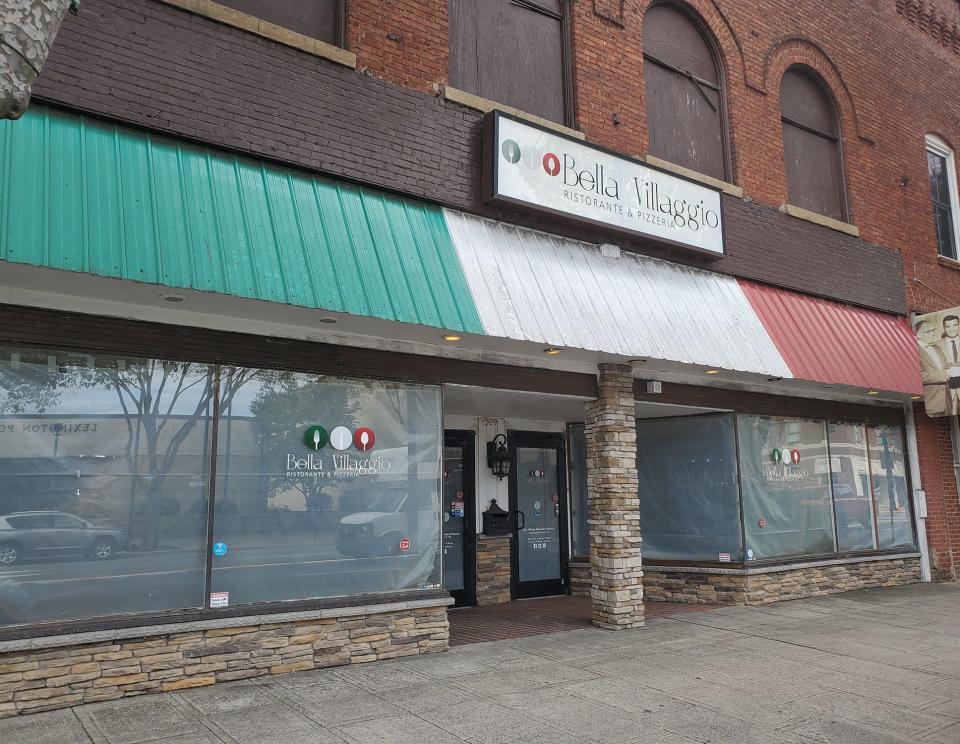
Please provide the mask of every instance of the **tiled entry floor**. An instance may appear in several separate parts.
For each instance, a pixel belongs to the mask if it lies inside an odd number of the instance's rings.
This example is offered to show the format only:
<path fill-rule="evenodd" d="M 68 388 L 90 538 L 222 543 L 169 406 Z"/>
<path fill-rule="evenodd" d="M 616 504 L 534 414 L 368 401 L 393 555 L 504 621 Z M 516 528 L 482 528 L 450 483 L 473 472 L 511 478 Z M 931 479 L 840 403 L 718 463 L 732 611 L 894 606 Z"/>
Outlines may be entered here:
<path fill-rule="evenodd" d="M 490 606 L 453 609 L 448 614 L 450 625 L 450 645 L 454 646 L 530 636 L 591 627 L 591 599 L 582 597 L 560 596 L 544 598 L 521 600 Z M 645 618 L 660 618 L 713 609 L 713 605 L 688 605 L 658 602 L 645 603 Z"/>

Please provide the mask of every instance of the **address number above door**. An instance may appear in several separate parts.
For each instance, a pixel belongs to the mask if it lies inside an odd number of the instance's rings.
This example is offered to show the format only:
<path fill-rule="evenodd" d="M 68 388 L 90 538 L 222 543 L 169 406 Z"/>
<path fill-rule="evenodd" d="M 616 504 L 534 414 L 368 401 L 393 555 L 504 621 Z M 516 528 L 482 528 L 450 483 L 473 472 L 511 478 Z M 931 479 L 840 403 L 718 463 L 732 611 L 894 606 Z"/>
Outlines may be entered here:
<path fill-rule="evenodd" d="M 718 257 L 724 254 L 723 212 L 720 191 L 514 118 L 494 110 L 485 120 L 485 149 L 484 194 L 489 201 L 518 205 L 609 228 L 619 232 L 642 236 Z"/>

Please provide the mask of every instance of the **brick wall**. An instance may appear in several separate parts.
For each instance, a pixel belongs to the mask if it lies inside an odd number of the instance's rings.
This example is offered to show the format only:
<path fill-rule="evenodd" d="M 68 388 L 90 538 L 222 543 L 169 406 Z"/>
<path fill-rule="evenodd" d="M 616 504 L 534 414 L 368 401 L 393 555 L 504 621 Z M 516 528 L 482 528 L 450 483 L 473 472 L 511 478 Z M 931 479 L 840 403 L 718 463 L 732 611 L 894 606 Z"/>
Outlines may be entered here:
<path fill-rule="evenodd" d="M 356 613 L 333 617 L 219 627 L 170 633 L 156 637 L 138 637 L 51 648 L 0 653 L 0 718 L 147 693 L 205 686 L 221 682 L 298 671 L 351 664 L 447 650 L 449 637 L 446 607 L 440 606 L 367 614 Z"/>
<path fill-rule="evenodd" d="M 753 605 L 832 594 L 861 589 L 894 586 L 918 582 L 920 578 L 920 558 L 905 558 L 833 565 L 826 565 L 749 574 L 739 573 L 722 574 L 673 571 L 659 568 L 646 568 L 644 575 L 644 590 L 646 600 L 698 604 Z"/>
<path fill-rule="evenodd" d="M 926 522 L 927 538 L 931 553 L 931 567 L 935 577 L 960 579 L 960 502 L 957 491 L 957 481 L 954 469 L 949 421 L 945 418 L 931 419 L 923 414 L 923 405 L 915 407 L 915 414 L 922 484 L 926 493 L 928 514 Z"/>

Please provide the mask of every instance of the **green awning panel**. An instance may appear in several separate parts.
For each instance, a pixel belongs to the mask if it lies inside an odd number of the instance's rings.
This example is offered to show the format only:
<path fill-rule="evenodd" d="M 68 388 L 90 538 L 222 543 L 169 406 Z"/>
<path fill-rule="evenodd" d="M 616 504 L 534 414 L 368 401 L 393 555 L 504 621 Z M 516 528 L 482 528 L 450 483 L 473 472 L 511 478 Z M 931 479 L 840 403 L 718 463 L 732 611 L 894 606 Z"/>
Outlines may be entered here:
<path fill-rule="evenodd" d="M 481 334 L 483 329 L 440 209 L 430 205 L 326 179 L 49 108 L 33 106 L 21 120 L 0 122 L 0 260 L 361 315 Z"/>

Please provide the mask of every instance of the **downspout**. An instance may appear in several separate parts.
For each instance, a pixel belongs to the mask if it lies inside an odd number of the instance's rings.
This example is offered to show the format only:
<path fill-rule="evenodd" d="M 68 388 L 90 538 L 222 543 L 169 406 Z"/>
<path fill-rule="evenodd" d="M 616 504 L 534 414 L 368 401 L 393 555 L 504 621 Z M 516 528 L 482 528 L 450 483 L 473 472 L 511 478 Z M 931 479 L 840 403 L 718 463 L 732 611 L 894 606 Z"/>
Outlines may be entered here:
<path fill-rule="evenodd" d="M 915 421 L 912 402 L 904 404 L 906 428 L 907 451 L 914 496 L 914 506 L 913 513 L 918 543 L 921 555 L 921 581 L 926 582 L 931 582 L 931 570 L 930 555 L 926 532 L 927 505 L 925 493 L 922 488 Z"/>
<path fill-rule="evenodd" d="M 0 119 L 19 119 L 29 106 L 31 87 L 41 71 L 68 7 L 75 15 L 79 9 L 79 0 L 0 0 Z"/>

